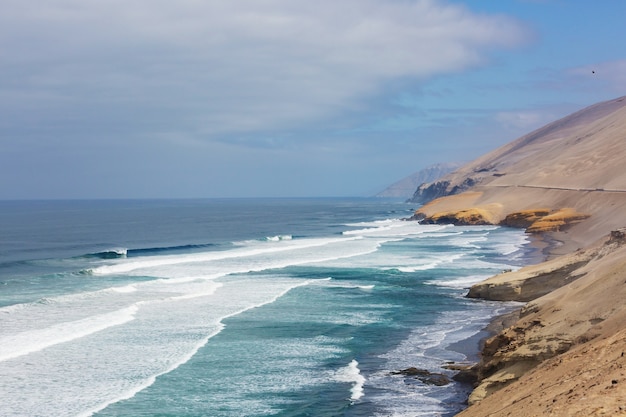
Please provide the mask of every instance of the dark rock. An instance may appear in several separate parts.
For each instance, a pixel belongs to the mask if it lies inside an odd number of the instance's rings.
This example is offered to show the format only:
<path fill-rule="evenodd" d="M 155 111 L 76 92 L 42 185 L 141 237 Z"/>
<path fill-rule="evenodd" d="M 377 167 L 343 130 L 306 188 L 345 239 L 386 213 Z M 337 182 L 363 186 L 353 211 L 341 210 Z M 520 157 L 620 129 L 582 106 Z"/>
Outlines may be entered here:
<path fill-rule="evenodd" d="M 417 377 L 420 381 L 429 385 L 442 386 L 448 385 L 451 381 L 450 378 L 445 375 L 441 374 L 433 373 L 431 375 L 424 377 Z"/>
<path fill-rule="evenodd" d="M 430 385 L 443 386 L 448 384 L 452 381 L 448 376 L 438 373 L 434 373 L 427 370 L 413 367 L 411 367 L 406 369 L 398 371 L 393 371 L 389 374 L 396 375 L 401 375 L 413 377 L 423 383 Z"/>
<path fill-rule="evenodd" d="M 473 385 L 478 382 L 478 364 L 460 363 L 453 363 L 445 366 L 443 368 L 455 371 L 459 371 L 451 378 L 455 381 L 466 384 Z"/>
<path fill-rule="evenodd" d="M 425 184 L 420 185 L 415 192 L 409 202 L 419 203 L 423 204 L 442 196 L 449 195 L 447 190 L 450 183 L 449 181 L 436 181 L 436 182 Z"/>
<path fill-rule="evenodd" d="M 408 220 L 422 222 L 425 218 L 426 220 L 426 215 L 422 213 L 415 213 L 413 216 L 405 220 Z"/>
<path fill-rule="evenodd" d="M 517 228 L 526 228 L 530 227 L 533 223 L 542 218 L 550 214 L 550 209 L 531 209 L 512 213 L 508 214 L 501 222 L 500 225 L 505 226 Z"/>
<path fill-rule="evenodd" d="M 426 376 L 431 374 L 430 371 L 423 369 L 412 367 L 403 370 L 397 371 L 392 371 L 391 374 L 394 375 L 419 376 Z"/>
<path fill-rule="evenodd" d="M 412 198 L 407 201 L 411 202 L 424 204 L 437 198 L 452 195 L 459 194 L 462 192 L 467 190 L 480 182 L 480 178 L 467 177 L 462 183 L 452 186 L 450 181 L 444 180 L 434 182 L 420 185 L 415 192 Z"/>
<path fill-rule="evenodd" d="M 475 385 L 478 381 L 478 371 L 475 369 L 469 369 L 460 371 L 452 377 L 454 381 L 470 385 Z"/>
<path fill-rule="evenodd" d="M 609 243 L 621 243 L 619 244 L 626 242 L 626 229 L 622 229 L 618 230 L 615 230 L 610 233 Z"/>

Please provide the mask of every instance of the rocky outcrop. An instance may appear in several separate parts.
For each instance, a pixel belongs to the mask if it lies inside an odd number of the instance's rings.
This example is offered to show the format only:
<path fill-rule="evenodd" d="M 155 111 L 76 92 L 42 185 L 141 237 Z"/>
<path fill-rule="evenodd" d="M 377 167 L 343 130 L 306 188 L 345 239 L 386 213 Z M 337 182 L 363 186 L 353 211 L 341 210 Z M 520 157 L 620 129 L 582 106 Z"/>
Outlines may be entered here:
<path fill-rule="evenodd" d="M 590 214 L 578 213 L 574 208 L 562 208 L 557 210 L 545 209 L 532 209 L 509 213 L 501 220 L 501 206 L 497 204 L 444 211 L 437 211 L 431 214 L 426 214 L 428 206 L 417 210 L 412 219 L 417 220 L 424 224 L 483 225 L 499 225 L 511 227 L 524 227 L 528 233 L 556 232 L 561 231 L 590 217 Z M 432 202 L 437 203 L 438 199 Z"/>
<path fill-rule="evenodd" d="M 466 225 L 488 225 L 493 224 L 493 216 L 488 212 L 490 211 L 480 208 L 471 208 L 469 209 L 455 211 L 439 212 L 427 217 L 423 217 L 420 222 L 423 224 L 443 224 Z"/>
<path fill-rule="evenodd" d="M 522 376 L 519 381 L 510 384 L 460 413 L 459 417 L 507 416 L 512 417 L 547 416 L 562 417 L 615 416 L 626 416 L 625 392 L 626 388 L 626 380 L 624 372 L 626 366 L 626 329 L 617 329 L 613 334 L 597 338 L 586 343 L 575 346 L 568 351 L 545 361 Z"/>
<path fill-rule="evenodd" d="M 398 371 L 393 371 L 389 374 L 394 375 L 401 375 L 405 376 L 410 377 L 423 383 L 429 385 L 441 386 L 448 385 L 452 380 L 446 375 L 441 373 L 437 373 L 431 372 L 425 369 L 411 367 L 406 369 Z"/>
<path fill-rule="evenodd" d="M 547 208 L 540 208 L 536 209 L 530 209 L 516 212 L 508 214 L 505 219 L 501 221 L 501 225 L 510 227 L 521 228 L 527 228 L 537 221 L 551 213 L 551 209 Z"/>
<path fill-rule="evenodd" d="M 572 254 L 563 256 L 535 265 L 528 266 L 516 271 L 510 271 L 504 272 L 472 286 L 467 294 L 467 298 L 478 298 L 496 301 L 512 301 L 527 302 L 547 294 L 581 277 L 576 271 L 591 261 L 599 253 L 597 249 L 578 251 Z"/>
<path fill-rule="evenodd" d="M 407 201 L 410 202 L 423 204 L 440 197 L 458 194 L 469 189 L 478 183 L 480 180 L 476 178 L 469 177 L 459 184 L 453 184 L 448 180 L 443 180 L 430 183 L 425 183 L 419 186 L 413 195 L 413 197 Z"/>
<path fill-rule="evenodd" d="M 582 221 L 590 217 L 590 214 L 578 213 L 574 208 L 563 208 L 539 218 L 533 222 L 530 226 L 527 227 L 526 231 L 530 233 L 537 233 L 561 231 L 566 228 Z"/>

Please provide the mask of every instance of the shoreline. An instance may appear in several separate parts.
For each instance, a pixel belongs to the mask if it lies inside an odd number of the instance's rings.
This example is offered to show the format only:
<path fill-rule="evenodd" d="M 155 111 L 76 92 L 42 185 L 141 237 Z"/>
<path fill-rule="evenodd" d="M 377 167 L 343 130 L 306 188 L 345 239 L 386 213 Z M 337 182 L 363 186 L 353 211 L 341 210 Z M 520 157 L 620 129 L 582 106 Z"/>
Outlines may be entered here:
<path fill-rule="evenodd" d="M 458 413 L 461 413 L 470 407 L 470 398 L 479 381 L 480 368 L 483 355 L 487 342 L 515 324 L 520 318 L 526 302 L 522 306 L 512 306 L 503 313 L 493 316 L 485 327 L 475 334 L 467 338 L 451 344 L 447 349 L 463 354 L 467 359 L 462 363 L 453 363 L 443 366 L 448 369 L 455 369 L 459 371 L 452 379 L 468 386 L 470 391 L 466 400 L 466 407 Z M 563 242 L 555 238 L 552 233 L 547 232 L 537 233 L 527 233 L 529 243 L 522 249 L 524 261 L 520 269 L 541 264 L 559 256 L 553 252 L 564 244 Z M 510 301 L 496 300 L 504 304 Z M 479 299 L 493 301 L 488 298 L 477 298 Z M 469 299 L 469 290 L 465 297 Z"/>
<path fill-rule="evenodd" d="M 433 183 L 425 184 L 421 191 L 437 192 L 414 213 L 413 219 L 432 224 L 484 225 L 488 224 L 521 227 L 536 235 L 530 246 L 539 250 L 541 256 L 530 260 L 529 265 L 515 271 L 504 271 L 471 287 L 467 297 L 496 301 L 516 301 L 525 303 L 520 311 L 518 320 L 485 341 L 476 370 L 479 382 L 468 400 L 469 406 L 458 417 L 508 416 L 513 417 L 549 415 L 553 416 L 626 415 L 626 264 L 626 191 L 626 180 L 623 167 L 626 157 L 623 141 L 626 124 L 626 100 L 620 98 L 595 104 L 540 128 L 484 155 Z"/>
<path fill-rule="evenodd" d="M 510 277 L 495 276 L 486 280 L 492 288 L 508 286 L 521 281 L 530 282 L 540 276 L 550 290 L 527 300 L 522 307 L 495 317 L 481 333 L 487 335 L 480 342 L 479 361 L 464 372 L 475 378 L 474 389 L 468 399 L 468 407 L 456 415 L 460 417 L 478 417 L 495 414 L 507 407 L 511 416 L 539 415 L 590 415 L 580 411 L 576 413 L 572 409 L 584 410 L 581 405 L 572 403 L 555 414 L 557 398 L 587 398 L 589 390 L 598 390 L 599 382 L 589 382 L 585 388 L 583 383 L 573 384 L 578 378 L 560 379 L 559 373 L 589 373 L 596 380 L 601 381 L 626 366 L 626 331 L 623 324 L 626 320 L 626 307 L 620 309 L 626 292 L 623 283 L 626 276 L 626 228 L 615 231 L 589 246 L 563 255 L 555 254 L 555 250 L 564 247 L 562 241 L 545 232 L 532 242 L 534 248 L 540 248 L 545 261 L 530 265 L 518 274 L 512 273 Z M 607 392 L 588 398 L 608 415 L 626 415 L 626 394 L 619 382 L 626 378 L 626 372 L 612 377 L 602 389 L 613 389 L 614 396 L 607 399 L 603 397 Z M 607 368 L 604 375 L 588 365 L 602 362 Z M 580 357 L 580 351 L 585 352 L 585 360 L 565 360 L 571 356 Z M 613 362 L 603 361 L 608 351 L 615 356 Z M 546 386 L 554 387 L 549 395 L 544 393 Z M 484 281 L 472 287 L 486 286 Z M 490 296 L 481 296 L 477 298 L 490 300 Z M 541 396 L 545 401 L 536 401 Z"/>
<path fill-rule="evenodd" d="M 520 317 L 523 305 L 506 307 L 509 302 L 500 300 L 505 311 L 490 318 L 488 324 L 475 334 L 465 339 L 450 344 L 446 349 L 462 354 L 466 357 L 465 361 L 446 364 L 442 368 L 457 370 L 457 374 L 452 378 L 456 381 L 469 387 L 469 391 L 463 411 L 469 406 L 467 402 L 477 382 L 478 374 L 477 368 L 480 363 L 483 351 L 488 340 L 514 324 Z M 558 246 L 558 240 L 551 238 L 547 233 L 535 234 L 527 233 L 529 243 L 522 248 L 524 261 L 521 268 L 538 264 L 547 261 L 550 257 L 550 250 Z"/>

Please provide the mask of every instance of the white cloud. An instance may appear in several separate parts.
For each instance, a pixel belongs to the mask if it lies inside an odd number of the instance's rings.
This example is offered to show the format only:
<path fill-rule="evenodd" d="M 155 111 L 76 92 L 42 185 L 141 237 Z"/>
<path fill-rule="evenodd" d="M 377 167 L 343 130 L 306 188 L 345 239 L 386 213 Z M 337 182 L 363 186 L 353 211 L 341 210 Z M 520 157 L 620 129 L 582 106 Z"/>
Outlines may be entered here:
<path fill-rule="evenodd" d="M 4 0 L 0 23 L 0 93 L 23 105 L 26 111 L 43 107 L 50 112 L 59 111 L 61 118 L 94 120 L 96 127 L 117 120 L 115 114 L 122 113 L 144 128 L 157 121 L 198 136 L 286 128 L 317 121 L 348 111 L 358 111 L 361 100 L 379 94 L 388 81 L 400 79 L 422 79 L 443 73 L 455 72 L 483 64 L 492 48 L 511 48 L 525 41 L 527 33 L 520 23 L 502 16 L 478 15 L 461 6 L 433 0 L 320 0 L 313 2 L 286 0 L 180 0 L 175 2 L 159 0 Z M 0 108 L 12 106 L 5 101 Z"/>
<path fill-rule="evenodd" d="M 498 124 L 517 137 L 526 134 L 547 124 L 551 123 L 576 111 L 581 109 L 580 104 L 562 102 L 560 103 L 554 103 L 547 105 L 540 105 L 536 104 L 532 106 L 532 109 L 521 109 L 506 111 L 495 112 L 494 119 Z"/>
<path fill-rule="evenodd" d="M 505 111 L 496 113 L 495 120 L 506 128 L 512 130 L 516 130 L 529 131 L 539 127 L 553 120 L 555 115 L 539 111 L 521 111 Z"/>

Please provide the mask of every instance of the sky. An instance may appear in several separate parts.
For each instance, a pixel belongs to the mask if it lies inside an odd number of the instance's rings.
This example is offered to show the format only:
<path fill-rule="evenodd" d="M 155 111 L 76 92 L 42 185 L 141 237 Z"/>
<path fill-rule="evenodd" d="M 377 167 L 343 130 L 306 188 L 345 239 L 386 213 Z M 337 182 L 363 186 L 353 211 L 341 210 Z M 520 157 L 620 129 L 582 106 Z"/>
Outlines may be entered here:
<path fill-rule="evenodd" d="M 626 2 L 622 0 L 449 0 L 117 0 L 0 0 L 0 199 L 192 198 L 370 196 L 403 177 L 437 162 L 471 160 L 563 116 L 597 102 L 626 95 Z"/>

